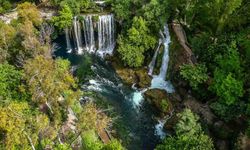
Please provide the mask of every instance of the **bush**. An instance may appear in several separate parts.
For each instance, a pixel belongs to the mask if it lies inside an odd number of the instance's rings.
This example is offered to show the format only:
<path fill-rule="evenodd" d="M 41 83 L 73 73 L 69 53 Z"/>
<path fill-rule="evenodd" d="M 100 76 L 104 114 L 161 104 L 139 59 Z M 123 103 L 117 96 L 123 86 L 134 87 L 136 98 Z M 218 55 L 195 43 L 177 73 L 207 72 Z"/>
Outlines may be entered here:
<path fill-rule="evenodd" d="M 203 65 L 199 64 L 194 66 L 189 64 L 185 64 L 180 67 L 180 74 L 183 78 L 189 82 L 190 86 L 194 89 L 198 89 L 198 85 L 204 83 L 206 80 L 207 82 L 208 77 L 207 73 L 205 72 L 207 72 L 207 68 Z"/>
<path fill-rule="evenodd" d="M 152 36 L 150 34 L 149 30 L 147 26 L 147 22 L 141 17 L 134 17 L 132 27 L 127 31 L 127 35 L 125 36 L 120 36 L 118 39 L 118 45 L 119 43 L 118 51 L 120 54 L 125 64 L 131 67 L 139 67 L 143 64 L 144 60 L 144 52 L 155 46 L 156 42 L 155 38 Z"/>

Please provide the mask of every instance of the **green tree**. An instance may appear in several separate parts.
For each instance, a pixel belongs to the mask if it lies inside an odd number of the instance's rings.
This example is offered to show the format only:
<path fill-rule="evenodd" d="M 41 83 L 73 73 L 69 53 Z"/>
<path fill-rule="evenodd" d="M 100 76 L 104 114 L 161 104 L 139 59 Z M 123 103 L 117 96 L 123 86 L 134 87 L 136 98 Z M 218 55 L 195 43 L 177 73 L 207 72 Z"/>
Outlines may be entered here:
<path fill-rule="evenodd" d="M 54 16 L 52 19 L 52 21 L 56 27 L 57 27 L 61 30 L 63 30 L 71 26 L 72 24 L 73 15 L 71 11 L 71 10 L 68 5 L 64 5 L 62 9 L 62 10 L 59 11 L 59 16 Z"/>
<path fill-rule="evenodd" d="M 236 45 L 235 41 L 233 41 L 230 46 L 228 46 L 226 53 L 223 55 L 218 55 L 216 58 L 217 66 L 214 71 L 214 78 L 212 84 L 209 88 L 218 96 L 220 101 L 225 104 L 229 105 L 233 104 L 238 101 L 239 98 L 243 96 L 243 84 L 242 77 L 243 77 L 241 64 L 239 54 Z"/>
<path fill-rule="evenodd" d="M 89 130 L 85 131 L 82 135 L 82 141 L 83 139 L 82 145 L 83 149 L 90 150 L 100 150 L 102 148 L 103 144 L 98 138 L 98 136 L 97 136 L 95 131 L 91 130 Z"/>
<path fill-rule="evenodd" d="M 108 144 L 104 145 L 101 150 L 125 150 L 125 148 L 123 148 L 123 147 L 119 141 L 117 140 L 111 140 Z"/>
<path fill-rule="evenodd" d="M 118 46 L 118 51 L 120 54 L 124 63 L 131 67 L 139 67 L 143 64 L 144 60 L 144 52 L 155 46 L 156 42 L 155 37 L 151 36 L 150 33 L 149 29 L 148 29 L 146 21 L 141 17 L 134 17 L 132 27 L 127 31 L 127 35 L 126 37 L 122 36 L 120 36 L 118 40 L 119 48 Z"/>
<path fill-rule="evenodd" d="M 23 22 L 27 20 L 31 21 L 35 26 L 39 26 L 42 22 L 42 19 L 39 11 L 35 5 L 28 2 L 23 2 L 25 3 L 22 3 L 17 6 L 18 16 L 20 21 Z"/>
<path fill-rule="evenodd" d="M 239 97 L 243 96 L 243 82 L 239 80 L 235 79 L 231 73 L 227 74 L 219 70 L 216 70 L 214 74 L 214 79 L 213 84 L 210 89 L 213 90 L 223 103 L 230 105 L 236 102 L 237 102 Z"/>
<path fill-rule="evenodd" d="M 168 8 L 167 6 L 169 5 L 168 1 L 152 0 L 150 0 L 150 2 L 146 4 L 146 5 L 142 7 L 143 11 L 143 16 L 149 25 L 151 30 L 157 33 L 166 23 L 168 18 L 169 18 L 169 14 L 165 12 L 168 12 Z"/>
<path fill-rule="evenodd" d="M 12 5 L 11 4 L 8 0 L 0 0 L 0 14 L 3 13 L 4 13 L 11 9 Z"/>
<path fill-rule="evenodd" d="M 0 63 L 2 63 L 7 60 L 10 56 L 10 49 L 13 47 L 14 39 L 16 36 L 16 30 L 10 25 L 8 25 L 0 21 Z"/>
<path fill-rule="evenodd" d="M 194 65 L 186 64 L 180 67 L 180 74 L 185 80 L 189 81 L 190 86 L 194 89 L 197 90 L 199 85 L 207 81 L 208 77 L 207 73 L 207 69 L 205 65 L 198 64 Z"/>
<path fill-rule="evenodd" d="M 22 91 L 21 93 L 22 87 L 21 85 L 22 71 L 17 70 L 15 67 L 6 63 L 2 64 L 0 64 L 0 100 L 9 100 L 16 99 L 16 100 L 22 97 Z"/>
<path fill-rule="evenodd" d="M 80 112 L 78 117 L 79 119 L 77 126 L 79 130 L 83 132 L 84 131 L 92 130 L 93 131 L 97 131 L 95 132 L 101 131 L 106 128 L 110 122 L 111 121 L 109 117 L 107 117 L 104 113 L 100 113 L 95 104 L 91 103 L 86 103 L 83 108 L 81 114 Z"/>
<path fill-rule="evenodd" d="M 34 59 L 28 60 L 24 67 L 24 78 L 26 79 L 30 92 L 32 96 L 32 101 L 39 105 L 43 104 L 47 105 L 48 108 L 53 115 L 53 118 L 60 121 L 61 118 L 64 113 L 60 113 L 60 110 L 65 111 L 67 107 L 71 106 L 79 97 L 79 91 L 75 90 L 77 86 L 76 81 L 70 73 L 69 69 L 70 65 L 69 61 L 61 59 L 54 60 L 50 58 L 46 58 L 43 56 L 38 56 Z"/>
<path fill-rule="evenodd" d="M 111 0 L 112 9 L 114 12 L 117 19 L 121 22 L 125 20 L 127 20 L 131 17 L 132 13 L 132 11 L 130 10 L 132 6 L 132 4 L 131 0 Z"/>
<path fill-rule="evenodd" d="M 37 113 L 39 112 L 32 111 L 32 108 L 25 102 L 17 103 L 19 102 L 12 102 L 8 104 L 3 106 L 0 106 L 1 111 L 0 112 L 0 130 L 3 134 L 3 142 L 5 149 L 34 149 L 35 145 L 38 144 L 38 132 L 45 129 L 47 127 L 48 123 L 48 118 L 44 115 Z"/>
<path fill-rule="evenodd" d="M 219 16 L 217 29 L 216 31 L 218 34 L 222 32 L 224 27 L 225 27 L 226 22 L 227 23 L 231 23 L 226 21 L 230 20 L 229 19 L 230 15 L 234 13 L 238 7 L 239 8 L 241 5 L 243 0 L 232 0 L 228 1 L 224 0 L 224 2 L 220 1 L 214 1 L 216 2 L 221 6 L 221 8 L 220 6 L 222 12 L 220 16 Z M 222 3 L 227 3 L 225 4 Z"/>

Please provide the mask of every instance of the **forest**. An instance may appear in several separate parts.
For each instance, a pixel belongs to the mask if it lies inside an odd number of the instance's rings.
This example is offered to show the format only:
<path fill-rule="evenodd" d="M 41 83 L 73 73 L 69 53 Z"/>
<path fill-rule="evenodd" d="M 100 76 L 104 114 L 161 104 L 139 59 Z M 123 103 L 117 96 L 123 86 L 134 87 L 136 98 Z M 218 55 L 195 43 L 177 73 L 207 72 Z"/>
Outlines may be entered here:
<path fill-rule="evenodd" d="M 0 0 L 0 150 L 154 150 L 250 150 L 250 145 L 250 0 L 92 0 Z"/>

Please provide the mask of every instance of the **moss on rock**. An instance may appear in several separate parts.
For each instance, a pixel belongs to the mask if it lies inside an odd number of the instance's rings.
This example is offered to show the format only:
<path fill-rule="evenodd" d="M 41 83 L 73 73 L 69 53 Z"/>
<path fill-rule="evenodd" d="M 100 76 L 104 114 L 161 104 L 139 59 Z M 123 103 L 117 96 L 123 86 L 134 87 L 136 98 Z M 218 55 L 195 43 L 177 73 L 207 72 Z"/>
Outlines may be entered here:
<path fill-rule="evenodd" d="M 173 108 L 172 104 L 169 98 L 169 96 L 166 91 L 157 89 L 152 89 L 145 92 L 145 94 L 146 100 L 153 106 L 158 110 L 159 110 L 161 116 L 163 116 L 169 113 L 170 113 Z"/>

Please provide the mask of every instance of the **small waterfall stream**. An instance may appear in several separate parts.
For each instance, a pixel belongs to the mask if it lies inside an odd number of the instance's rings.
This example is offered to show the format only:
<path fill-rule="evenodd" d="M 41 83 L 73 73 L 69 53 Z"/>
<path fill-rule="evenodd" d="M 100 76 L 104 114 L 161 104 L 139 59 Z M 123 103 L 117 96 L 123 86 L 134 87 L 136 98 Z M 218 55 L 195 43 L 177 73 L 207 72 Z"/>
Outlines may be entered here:
<path fill-rule="evenodd" d="M 70 41 L 69 29 L 67 27 L 65 30 L 65 35 L 67 47 L 67 52 L 70 53 L 72 52 L 72 49 Z"/>
<path fill-rule="evenodd" d="M 161 39 L 160 38 L 159 43 L 157 49 L 154 54 L 153 58 L 149 65 L 149 70 L 148 74 L 151 75 L 153 74 L 153 72 L 155 65 L 156 61 L 159 51 L 160 47 L 162 43 Z"/>
<path fill-rule="evenodd" d="M 114 18 L 113 14 L 100 15 L 92 14 L 88 14 L 86 15 L 78 16 L 80 17 L 75 16 L 73 20 L 73 29 L 71 32 L 73 33 L 73 37 L 69 36 L 69 30 L 65 28 L 65 36 L 68 49 L 72 49 L 72 46 L 76 50 L 78 54 L 82 54 L 83 52 L 96 53 L 101 56 L 110 55 L 112 55 L 114 47 L 115 47 L 115 31 Z M 72 37 L 75 42 L 74 41 L 74 45 L 71 45 L 70 40 Z M 72 52 L 70 51 L 68 50 L 68 52 Z"/>
<path fill-rule="evenodd" d="M 174 91 L 174 89 L 172 85 L 169 81 L 166 81 L 166 77 L 168 68 L 169 58 L 169 45 L 171 41 L 170 42 L 170 37 L 169 30 L 167 25 L 164 26 L 164 31 L 162 39 L 164 46 L 164 52 L 162 60 L 162 62 L 159 75 L 153 75 L 153 78 L 151 82 L 151 86 L 150 89 L 161 89 L 165 90 L 169 93 L 173 93 Z M 153 67 L 151 67 L 152 70 L 149 70 L 149 73 L 153 72 L 154 65 Z M 153 57 L 153 61 L 155 59 L 157 59 Z M 154 64 L 155 66 L 155 63 Z"/>

